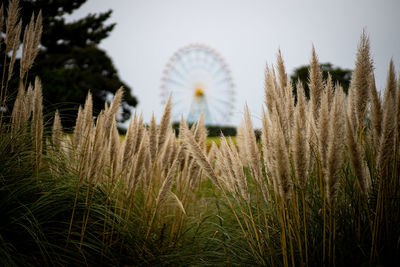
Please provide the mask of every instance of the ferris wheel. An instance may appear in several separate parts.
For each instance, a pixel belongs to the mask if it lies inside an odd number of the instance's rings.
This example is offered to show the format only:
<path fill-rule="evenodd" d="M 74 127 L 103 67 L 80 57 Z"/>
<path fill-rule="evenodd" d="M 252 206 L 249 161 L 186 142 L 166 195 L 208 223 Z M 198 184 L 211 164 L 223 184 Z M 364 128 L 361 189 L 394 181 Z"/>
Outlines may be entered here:
<path fill-rule="evenodd" d="M 182 115 L 187 122 L 192 123 L 197 121 L 203 112 L 206 125 L 228 123 L 234 107 L 234 84 L 232 80 L 231 73 L 223 58 L 214 50 L 207 46 L 199 44 L 192 44 L 178 50 L 169 60 L 163 73 L 161 91 L 162 104 L 165 104 L 170 95 L 172 95 L 172 112 L 174 121 L 179 121 Z"/>

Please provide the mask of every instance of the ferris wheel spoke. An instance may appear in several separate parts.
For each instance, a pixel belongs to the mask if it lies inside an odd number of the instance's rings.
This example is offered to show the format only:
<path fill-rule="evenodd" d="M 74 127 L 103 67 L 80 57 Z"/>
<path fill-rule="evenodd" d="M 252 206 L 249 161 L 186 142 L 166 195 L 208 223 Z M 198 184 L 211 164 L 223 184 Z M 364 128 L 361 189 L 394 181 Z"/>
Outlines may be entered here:
<path fill-rule="evenodd" d="M 181 113 L 187 116 L 187 120 L 198 120 L 201 112 L 205 113 L 206 123 L 226 123 L 228 116 L 233 108 L 233 103 L 234 99 L 233 94 L 233 84 L 230 71 L 221 56 L 211 48 L 201 45 L 194 44 L 183 48 L 177 51 L 170 59 L 165 70 L 161 88 L 163 90 L 162 97 L 164 102 L 171 93 L 173 96 L 173 118 L 179 118 Z"/>

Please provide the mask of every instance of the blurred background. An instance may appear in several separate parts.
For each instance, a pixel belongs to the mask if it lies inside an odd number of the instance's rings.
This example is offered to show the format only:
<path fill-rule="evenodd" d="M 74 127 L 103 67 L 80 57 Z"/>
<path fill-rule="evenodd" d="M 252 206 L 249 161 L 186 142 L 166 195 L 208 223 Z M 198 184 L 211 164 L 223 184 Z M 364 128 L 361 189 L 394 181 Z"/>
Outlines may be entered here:
<path fill-rule="evenodd" d="M 62 20 L 73 25 L 65 35 L 73 41 L 68 41 L 60 35 L 54 38 L 54 42 L 70 47 L 81 36 L 91 33 L 93 38 L 81 40 L 84 44 L 94 46 L 97 50 L 68 51 L 72 53 L 80 53 L 84 59 L 86 54 L 98 58 L 106 57 L 100 61 L 82 62 L 76 73 L 69 73 L 67 77 L 80 76 L 87 65 L 112 64 L 114 72 L 103 73 L 114 79 L 112 83 L 95 76 L 78 85 L 84 90 L 91 90 L 101 98 L 109 99 L 122 82 L 131 93 L 125 104 L 125 112 L 121 118 L 125 125 L 133 107 L 143 112 L 144 122 L 149 122 L 153 111 L 159 120 L 163 110 L 161 91 L 163 72 L 168 68 L 167 64 L 176 51 L 190 44 L 197 43 L 204 44 L 218 52 L 231 71 L 230 73 L 235 93 L 230 112 L 232 116 L 224 120 L 224 124 L 236 126 L 240 123 L 245 103 L 249 106 L 256 128 L 261 125 L 260 115 L 264 99 L 264 72 L 266 64 L 275 64 L 277 52 L 281 50 L 288 74 L 293 75 L 300 67 L 308 64 L 311 56 L 312 45 L 314 45 L 321 63 L 331 63 L 330 69 L 339 68 L 344 71 L 353 69 L 359 38 L 364 28 L 370 37 L 372 56 L 374 60 L 376 82 L 379 89 L 384 88 L 389 62 L 392 58 L 398 71 L 400 64 L 400 17 L 397 13 L 400 9 L 400 1 L 374 1 L 368 0 L 344 1 L 324 1 L 210 0 L 115 0 L 74 0 L 70 1 L 58 1 L 65 6 L 55 7 L 53 25 Z M 84 101 L 83 93 L 77 98 L 63 100 L 74 102 Z M 43 13 L 51 13 L 46 11 L 46 1 L 32 1 L 43 5 Z M 110 89 L 101 89 L 98 93 L 96 88 L 104 86 Z M 75 61 L 70 62 L 70 69 L 74 68 Z M 53 32 L 63 31 L 54 27 Z M 81 35 L 75 28 L 81 29 Z M 46 43 L 42 43 L 45 51 Z"/>

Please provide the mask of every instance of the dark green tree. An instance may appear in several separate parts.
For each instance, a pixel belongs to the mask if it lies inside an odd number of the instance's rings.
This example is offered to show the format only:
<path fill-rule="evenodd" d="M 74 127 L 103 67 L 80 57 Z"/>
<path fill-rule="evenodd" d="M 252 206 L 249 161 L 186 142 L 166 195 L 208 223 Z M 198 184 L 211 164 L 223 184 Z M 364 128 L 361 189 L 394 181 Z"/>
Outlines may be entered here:
<path fill-rule="evenodd" d="M 324 81 L 328 78 L 328 73 L 330 73 L 332 78 L 333 84 L 339 83 L 343 88 L 343 89 L 347 95 L 347 93 L 350 85 L 352 70 L 346 69 L 342 69 L 338 67 L 334 68 L 331 63 L 323 63 L 325 64 L 320 64 L 323 74 Z M 309 97 L 309 89 L 308 85 L 309 79 L 309 65 L 305 65 L 299 67 L 295 69 L 293 75 L 291 75 L 291 80 L 293 85 L 295 85 L 299 79 L 301 81 L 304 88 L 305 94 L 308 99 Z M 293 91 L 296 93 L 296 90 Z"/>
<path fill-rule="evenodd" d="M 43 31 L 40 51 L 29 74 L 28 81 L 33 81 L 35 76 L 39 76 L 42 81 L 45 108 L 44 112 L 48 114 L 54 112 L 55 108 L 60 108 L 64 126 L 70 127 L 74 125 L 74 120 L 77 114 L 78 107 L 83 104 L 89 89 L 93 95 L 93 106 L 95 115 L 103 108 L 108 96 L 115 93 L 120 86 L 125 87 L 123 109 L 121 121 L 127 120 L 131 116 L 130 107 L 136 106 L 137 100 L 131 93 L 131 89 L 120 80 L 117 71 L 108 55 L 98 47 L 99 43 L 108 36 L 116 24 L 105 25 L 106 21 L 110 16 L 112 11 L 95 14 L 89 14 L 84 18 L 68 23 L 63 16 L 71 13 L 82 5 L 87 0 L 25 0 L 20 2 L 21 10 L 21 16 L 24 26 L 29 22 L 32 11 L 36 15 L 42 9 L 43 23 Z M 0 0 L 6 8 L 9 0 Z M 11 90 L 16 90 L 17 86 L 10 86 Z M 19 69 L 18 61 L 15 70 Z"/>

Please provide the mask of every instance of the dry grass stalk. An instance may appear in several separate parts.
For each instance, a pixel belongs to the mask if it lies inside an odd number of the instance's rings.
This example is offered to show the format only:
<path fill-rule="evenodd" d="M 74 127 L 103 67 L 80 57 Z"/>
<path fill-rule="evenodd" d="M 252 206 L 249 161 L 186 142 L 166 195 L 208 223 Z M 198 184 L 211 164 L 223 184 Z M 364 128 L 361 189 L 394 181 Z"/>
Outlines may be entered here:
<path fill-rule="evenodd" d="M 293 87 L 291 82 L 290 81 L 287 83 L 286 92 L 286 98 L 284 104 L 285 102 L 286 107 L 287 127 L 286 125 L 287 131 L 287 135 L 286 133 L 287 138 L 286 142 L 289 146 L 290 140 L 291 140 L 293 136 L 294 116 L 295 113 L 294 108 L 295 106 L 293 92 Z"/>
<path fill-rule="evenodd" d="M 276 160 L 273 151 L 273 144 L 272 142 L 273 138 L 271 130 L 272 128 L 271 122 L 269 118 L 266 114 L 264 109 L 263 108 L 262 121 L 262 133 L 261 137 L 262 145 L 263 158 L 265 167 L 265 171 L 267 175 L 268 183 L 272 185 L 277 186 L 274 180 L 273 169 L 274 171 Z"/>
<path fill-rule="evenodd" d="M 319 118 L 319 122 L 317 127 L 318 133 L 318 146 L 320 161 L 324 172 L 326 172 L 327 162 L 328 139 L 328 131 L 330 122 L 329 101 L 329 94 L 327 89 L 323 92 L 320 111 Z"/>
<path fill-rule="evenodd" d="M 120 171 L 120 146 L 121 148 L 120 141 L 120 137 L 118 132 L 116 120 L 114 119 L 112 123 L 111 130 L 110 146 L 111 172 L 112 181 L 114 181 L 118 175 Z"/>
<path fill-rule="evenodd" d="M 164 111 L 160 124 L 158 134 L 158 146 L 161 147 L 162 147 L 167 137 L 166 135 L 170 126 L 170 122 L 172 107 L 172 95 L 170 95 L 167 103 L 165 107 Z"/>
<path fill-rule="evenodd" d="M 276 117 L 274 117 L 273 126 L 274 143 L 273 148 L 274 152 L 276 156 L 275 174 L 276 176 L 275 181 L 277 188 L 278 186 L 280 196 L 285 200 L 289 200 L 291 196 L 291 191 L 292 185 L 291 183 L 290 166 L 288 148 L 286 144 L 285 137 L 283 130 L 281 126 Z"/>
<path fill-rule="evenodd" d="M 140 143 L 139 149 L 135 156 L 135 160 L 134 165 L 130 166 L 128 166 L 134 170 L 131 174 L 131 176 L 129 180 L 129 192 L 131 193 L 136 191 L 137 185 L 139 182 L 143 182 L 144 181 L 140 179 L 142 178 L 143 180 L 147 170 L 146 171 L 143 167 L 146 161 L 147 157 L 151 156 L 150 155 L 149 146 L 149 138 L 147 134 L 147 132 L 145 132 Z"/>
<path fill-rule="evenodd" d="M 195 131 L 194 132 L 194 136 L 196 140 L 203 149 L 205 152 L 206 148 L 206 139 L 208 134 L 205 124 L 204 114 L 202 113 L 200 116 L 199 120 L 196 125 Z"/>
<path fill-rule="evenodd" d="M 16 25 L 19 17 L 19 13 L 20 9 L 18 0 L 11 0 L 9 3 L 7 10 L 6 32 L 5 40 L 6 48 L 6 54 L 12 50 L 16 32 Z"/>
<path fill-rule="evenodd" d="M 37 17 L 35 23 L 34 14 L 32 14 L 30 22 L 24 29 L 23 42 L 22 54 L 21 61 L 20 78 L 23 79 L 25 74 L 32 66 L 36 56 L 38 52 L 38 47 L 40 43 L 40 40 L 42 32 L 42 12 L 40 11 Z"/>
<path fill-rule="evenodd" d="M 76 149 L 77 147 L 80 142 L 81 137 L 82 137 L 84 124 L 83 111 L 81 106 L 79 106 L 77 117 L 73 134 L 73 144 Z"/>
<path fill-rule="evenodd" d="M 197 161 L 197 162 L 204 172 L 218 188 L 221 188 L 220 182 L 214 171 L 203 150 L 202 149 L 196 141 L 191 131 L 184 126 L 182 128 L 184 139 L 184 145 L 186 149 Z"/>
<path fill-rule="evenodd" d="M 22 85 L 23 84 L 20 84 L 17 95 L 16 100 L 15 99 L 13 110 L 11 116 L 11 134 L 13 137 L 17 137 L 20 130 L 23 127 L 24 123 L 24 118 L 26 113 L 25 98 L 26 98 L 25 91 Z"/>
<path fill-rule="evenodd" d="M 136 139 L 137 123 L 136 110 L 132 118 L 131 119 L 129 125 L 123 144 L 124 144 L 124 148 L 122 165 L 122 169 L 125 170 L 129 160 L 130 160 L 134 152 L 133 151 L 136 144 L 135 145 Z"/>
<path fill-rule="evenodd" d="M 326 167 L 327 169 L 325 177 L 327 194 L 328 201 L 332 207 L 335 203 L 336 199 L 339 185 L 340 173 L 342 161 L 342 157 L 344 138 L 344 117 L 343 106 L 345 102 L 345 96 L 343 91 L 341 87 L 336 88 L 336 92 L 334 96 L 334 99 L 330 114 L 330 118 L 329 129 L 327 129 L 329 132 L 328 141 L 327 162 Z"/>
<path fill-rule="evenodd" d="M 245 140 L 245 133 L 244 122 L 242 121 L 240 125 L 237 128 L 236 141 L 239 151 L 240 159 L 244 166 L 249 166 L 249 158 L 247 154 Z"/>
<path fill-rule="evenodd" d="M 42 97 L 42 90 L 41 83 L 38 77 L 36 77 L 35 82 L 34 96 L 33 105 L 33 112 L 31 133 L 33 137 L 33 141 L 36 158 L 36 173 L 38 177 L 38 172 L 41 160 L 42 154 L 42 146 L 43 130 Z"/>
<path fill-rule="evenodd" d="M 15 34 L 12 46 L 12 54 L 9 65 L 7 81 L 7 85 L 11 78 L 13 73 L 13 69 L 15 62 L 17 53 L 20 43 L 20 37 L 22 25 L 22 21 L 20 21 L 17 25 L 15 30 Z M 7 90 L 7 86 L 6 84 L 6 88 Z"/>
<path fill-rule="evenodd" d="M 372 61 L 370 55 L 370 46 L 369 39 L 365 32 L 363 32 L 360 38 L 360 42 L 359 42 L 355 65 L 355 69 L 352 76 L 351 85 L 350 90 L 353 90 L 355 94 L 354 98 L 352 100 L 353 109 L 356 114 L 357 123 L 359 127 L 363 127 L 364 120 L 369 99 L 369 89 L 370 78 L 372 73 L 373 67 Z"/>
<path fill-rule="evenodd" d="M 52 142 L 55 149 L 58 150 L 61 148 L 61 144 L 63 136 L 62 126 L 60 116 L 58 109 L 57 109 L 55 113 L 52 130 Z"/>
<path fill-rule="evenodd" d="M 96 123 L 94 130 L 93 145 L 90 152 L 89 164 L 88 168 L 89 170 L 87 178 L 88 183 L 91 184 L 97 185 L 101 178 L 103 170 L 103 160 L 106 153 L 104 143 L 104 123 L 105 119 L 104 116 L 104 112 L 102 111 L 97 118 Z"/>
<path fill-rule="evenodd" d="M 287 81 L 288 83 L 287 74 L 285 68 L 284 63 L 281 52 L 280 48 L 278 51 L 277 60 L 277 66 L 279 78 L 279 85 L 281 89 L 281 90 L 285 90 L 287 87 Z"/>
<path fill-rule="evenodd" d="M 32 84 L 29 84 L 28 88 L 26 92 L 24 101 L 25 109 L 25 114 L 24 119 L 26 123 L 28 121 L 33 109 L 33 88 Z"/>
<path fill-rule="evenodd" d="M 306 183 L 306 179 L 308 175 L 309 151 L 309 147 L 307 137 L 307 124 L 306 101 L 302 84 L 299 80 L 297 86 L 297 93 L 298 99 L 296 108 L 295 119 L 294 131 L 293 144 L 293 157 L 294 161 L 295 173 L 298 183 L 302 189 L 304 188 Z"/>
<path fill-rule="evenodd" d="M 396 121 L 395 116 L 395 111 L 394 107 L 396 106 L 396 88 L 397 84 L 393 62 L 391 60 L 388 73 L 386 86 L 382 109 L 383 109 L 383 118 L 382 131 L 380 139 L 380 143 L 377 160 L 377 166 L 379 166 L 382 176 L 387 172 L 391 158 L 393 154 L 395 142 L 394 144 L 395 133 L 394 132 L 396 127 L 395 124 Z"/>
<path fill-rule="evenodd" d="M 375 84 L 375 79 L 373 74 L 371 75 L 370 88 L 369 88 L 371 103 L 370 113 L 372 128 L 372 132 L 374 148 L 378 150 L 381 133 L 382 127 L 382 118 L 383 114 L 382 113 L 381 100 L 380 96 L 377 91 Z"/>
<path fill-rule="evenodd" d="M 107 133 L 111 133 L 111 128 L 113 121 L 114 121 L 118 111 L 121 106 L 123 94 L 123 87 L 120 87 L 117 91 L 111 104 L 109 109 L 105 112 L 105 121 L 104 128 L 106 133 L 105 138 L 106 143 L 111 136 Z"/>
<path fill-rule="evenodd" d="M 238 152 L 234 143 L 230 141 L 229 146 L 230 148 L 229 153 L 232 160 L 233 168 L 234 172 L 234 176 L 236 179 L 236 183 L 238 186 L 239 191 L 243 199 L 244 199 L 248 202 L 250 200 L 247 183 L 246 179 L 240 159 Z"/>
<path fill-rule="evenodd" d="M 314 45 L 312 48 L 312 58 L 310 63 L 309 76 L 309 81 L 310 97 L 312 112 L 314 119 L 314 120 L 318 125 L 318 121 L 321 103 L 321 97 L 323 90 L 323 80 L 322 73 L 315 50 Z"/>
<path fill-rule="evenodd" d="M 149 133 L 149 138 L 151 159 L 152 163 L 155 160 L 158 148 L 158 142 L 157 127 L 155 118 L 153 112 L 152 117 L 152 118 L 150 122 Z"/>
<path fill-rule="evenodd" d="M 226 184 L 231 192 L 235 197 L 237 195 L 237 191 L 238 185 L 236 181 L 235 174 L 233 168 L 233 162 L 229 152 L 229 146 L 225 137 L 221 135 L 220 142 L 220 148 L 217 154 L 218 156 L 216 161 L 216 165 L 218 165 L 223 174 L 226 178 Z"/>
<path fill-rule="evenodd" d="M 271 113 L 273 108 L 273 106 L 276 100 L 276 97 L 275 92 L 276 92 L 274 79 L 271 71 L 269 67 L 267 66 L 266 65 L 265 74 L 265 100 L 266 98 L 265 103 L 267 107 L 269 113 Z"/>
<path fill-rule="evenodd" d="M 334 94 L 334 90 L 333 85 L 332 78 L 330 73 L 328 73 L 328 77 L 326 82 L 325 91 L 326 95 L 327 94 L 328 102 L 329 112 L 330 110 L 332 105 Z M 338 88 L 338 86 L 340 85 L 336 84 L 336 88 Z"/>
<path fill-rule="evenodd" d="M 261 171 L 260 156 L 258 146 L 250 117 L 250 114 L 247 105 L 245 107 L 245 115 L 244 119 L 245 125 L 245 131 L 244 133 L 246 149 L 247 149 L 246 153 L 249 157 L 248 162 L 253 176 L 259 185 L 264 198 L 267 201 L 268 192 L 264 178 Z"/>
<path fill-rule="evenodd" d="M 140 145 L 140 141 L 141 141 L 145 133 L 145 129 L 143 126 L 143 114 L 141 113 L 138 120 L 136 128 L 135 140 L 133 148 L 133 153 L 137 153 L 139 149 Z"/>
<path fill-rule="evenodd" d="M 172 186 L 174 178 L 178 169 L 179 164 L 180 166 L 181 156 L 181 148 L 176 155 L 176 156 L 171 167 L 168 171 L 167 175 L 162 184 L 156 199 L 156 211 L 159 206 L 165 199 L 168 192 Z"/>
<path fill-rule="evenodd" d="M 361 192 L 366 195 L 369 191 L 371 183 L 370 175 L 365 161 L 364 160 L 363 148 L 362 147 L 361 142 L 357 142 L 357 134 L 354 130 L 354 126 L 351 125 L 351 120 L 350 122 L 349 117 L 347 114 L 346 119 L 346 141 L 351 162 L 353 169 L 358 181 L 360 188 Z"/>

